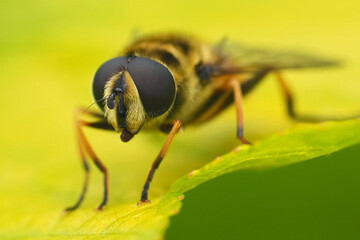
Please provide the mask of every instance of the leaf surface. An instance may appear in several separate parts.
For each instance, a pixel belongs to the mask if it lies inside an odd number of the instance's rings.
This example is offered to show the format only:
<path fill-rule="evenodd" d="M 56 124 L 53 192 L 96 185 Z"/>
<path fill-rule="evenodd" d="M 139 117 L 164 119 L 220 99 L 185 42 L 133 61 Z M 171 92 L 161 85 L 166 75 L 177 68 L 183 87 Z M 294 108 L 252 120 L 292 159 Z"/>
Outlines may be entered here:
<path fill-rule="evenodd" d="M 213 178 L 233 171 L 254 170 L 262 170 L 284 166 L 311 159 L 319 156 L 326 155 L 352 145 L 360 143 L 360 121 L 356 119 L 340 122 L 330 122 L 314 125 L 300 125 L 295 128 L 278 133 L 260 141 L 251 146 L 239 146 L 229 153 L 219 157 L 202 167 L 182 177 L 172 184 L 169 191 L 163 196 L 156 199 L 150 204 L 138 207 L 133 203 L 109 207 L 102 212 L 81 209 L 68 214 L 61 214 L 57 210 L 25 217 L 20 217 L 15 214 L 7 220 L 2 220 L 2 225 L 7 225 L 7 230 L 0 229 L 0 238 L 5 239 L 17 238 L 30 239 L 48 238 L 52 239 L 63 238 L 92 239 L 101 236 L 105 239 L 161 239 L 169 223 L 169 217 L 180 212 L 181 202 L 186 192 Z"/>

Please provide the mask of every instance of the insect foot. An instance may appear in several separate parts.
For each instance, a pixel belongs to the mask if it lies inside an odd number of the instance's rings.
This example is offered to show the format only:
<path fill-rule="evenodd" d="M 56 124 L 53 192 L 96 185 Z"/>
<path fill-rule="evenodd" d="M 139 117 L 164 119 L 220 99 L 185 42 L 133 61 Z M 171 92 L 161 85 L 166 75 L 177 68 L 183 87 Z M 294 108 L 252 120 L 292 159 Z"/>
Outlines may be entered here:
<path fill-rule="evenodd" d="M 137 204 L 137 206 L 141 206 L 146 204 L 150 204 L 151 202 L 151 201 L 147 199 L 145 200 L 140 200 Z"/>

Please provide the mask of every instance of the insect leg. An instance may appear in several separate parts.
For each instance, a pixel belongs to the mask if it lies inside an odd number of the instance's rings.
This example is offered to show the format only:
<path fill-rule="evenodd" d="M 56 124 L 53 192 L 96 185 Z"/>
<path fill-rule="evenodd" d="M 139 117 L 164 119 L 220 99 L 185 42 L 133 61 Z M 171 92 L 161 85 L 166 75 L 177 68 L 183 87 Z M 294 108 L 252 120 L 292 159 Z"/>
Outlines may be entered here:
<path fill-rule="evenodd" d="M 102 203 L 98 206 L 97 210 L 101 210 L 104 205 L 106 204 L 108 195 L 108 176 L 106 167 L 102 163 L 97 157 L 95 153 L 92 149 L 83 132 L 82 127 L 87 126 L 95 128 L 110 130 L 111 126 L 107 123 L 103 116 L 93 112 L 85 112 L 88 114 L 102 119 L 96 122 L 88 122 L 79 120 L 80 115 L 83 111 L 83 109 L 77 109 L 75 115 L 75 121 L 76 137 L 79 151 L 82 162 L 85 172 L 85 179 L 82 191 L 78 200 L 74 205 L 65 209 L 65 211 L 69 211 L 74 210 L 79 207 L 83 200 L 87 190 L 88 182 L 89 168 L 84 152 L 84 148 L 90 156 L 95 164 L 100 170 L 104 175 L 104 195 Z"/>
<path fill-rule="evenodd" d="M 97 208 L 98 210 L 102 210 L 102 207 L 106 204 L 108 196 L 108 174 L 107 170 L 105 166 L 99 159 L 93 150 L 86 138 L 82 130 L 82 126 L 86 126 L 88 123 L 84 121 L 78 121 L 77 127 L 77 131 L 81 142 L 93 161 L 94 163 L 98 168 L 104 175 L 104 190 L 103 199 L 99 206 Z"/>
<path fill-rule="evenodd" d="M 288 115 L 292 118 L 294 118 L 296 119 L 297 117 L 294 110 L 294 102 L 293 97 L 289 88 L 285 82 L 285 81 L 282 75 L 279 71 L 274 71 L 276 78 L 278 81 L 285 98 L 287 110 Z"/>
<path fill-rule="evenodd" d="M 288 115 L 295 120 L 303 122 L 321 122 L 331 120 L 337 121 L 360 117 L 359 115 L 350 117 L 324 117 L 308 115 L 298 115 L 294 109 L 294 99 L 292 94 L 282 75 L 279 71 L 274 71 L 275 74 L 285 98 L 287 110 Z"/>
<path fill-rule="evenodd" d="M 85 173 L 85 177 L 83 187 L 80 195 L 76 203 L 72 206 L 66 208 L 65 211 L 71 211 L 76 209 L 79 207 L 83 200 L 87 190 L 89 175 L 89 166 L 84 153 L 81 143 L 81 141 L 78 135 L 78 131 L 76 131 L 76 140 L 78 149 L 82 163 Z"/>
<path fill-rule="evenodd" d="M 234 99 L 236 108 L 237 122 L 237 136 L 242 143 L 245 144 L 250 144 L 243 136 L 243 120 L 242 101 L 242 92 L 240 86 L 240 82 L 236 79 L 234 78 L 230 80 L 230 84 L 233 90 L 234 94 Z"/>
<path fill-rule="evenodd" d="M 150 182 L 152 181 L 155 171 L 159 166 L 169 148 L 172 141 L 175 135 L 178 131 L 180 128 L 182 124 L 179 120 L 174 121 L 174 122 L 171 130 L 167 137 L 165 142 L 162 148 L 153 163 L 147 177 L 145 184 L 144 184 L 140 200 L 137 205 L 141 205 L 145 203 L 149 203 L 148 197 L 148 193 Z"/>

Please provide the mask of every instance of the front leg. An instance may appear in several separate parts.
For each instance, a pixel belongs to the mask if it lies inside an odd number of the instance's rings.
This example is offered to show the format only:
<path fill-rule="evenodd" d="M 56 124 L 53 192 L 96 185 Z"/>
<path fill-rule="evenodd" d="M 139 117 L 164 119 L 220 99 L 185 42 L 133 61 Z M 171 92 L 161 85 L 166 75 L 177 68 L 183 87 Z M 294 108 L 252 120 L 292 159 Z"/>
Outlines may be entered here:
<path fill-rule="evenodd" d="M 107 130 L 111 130 L 112 128 L 107 122 L 102 115 L 97 113 L 78 108 L 75 112 L 75 127 L 76 137 L 78 148 L 82 163 L 85 173 L 85 178 L 82 190 L 80 195 L 78 199 L 75 204 L 71 206 L 66 208 L 65 211 L 68 212 L 77 209 L 81 204 L 83 200 L 87 190 L 89 177 L 89 166 L 85 156 L 85 152 L 89 155 L 95 164 L 104 175 L 104 190 L 103 199 L 97 209 L 101 210 L 107 201 L 108 195 L 108 175 L 107 170 L 105 166 L 99 159 L 90 145 L 83 131 L 82 127 L 90 127 L 94 128 Z M 80 120 L 80 116 L 85 113 L 98 119 L 97 121 L 91 122 Z"/>
<path fill-rule="evenodd" d="M 167 138 L 161 150 L 154 161 L 148 174 L 145 184 L 144 184 L 140 200 L 137 205 L 141 205 L 145 203 L 149 203 L 148 197 L 148 193 L 149 187 L 154 175 L 156 169 L 158 168 L 164 157 L 169 148 L 172 141 L 175 135 L 178 131 L 180 128 L 182 124 L 179 120 L 174 121 L 174 122 L 171 130 L 167 137 Z"/>

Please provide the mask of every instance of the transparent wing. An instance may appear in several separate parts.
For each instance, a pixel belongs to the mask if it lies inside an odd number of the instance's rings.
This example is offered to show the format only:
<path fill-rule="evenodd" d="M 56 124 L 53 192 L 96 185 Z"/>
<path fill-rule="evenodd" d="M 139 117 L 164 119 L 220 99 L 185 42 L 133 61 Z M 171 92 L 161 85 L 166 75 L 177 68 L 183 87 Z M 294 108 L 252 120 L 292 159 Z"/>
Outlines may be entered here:
<path fill-rule="evenodd" d="M 244 69 L 248 68 L 253 69 L 253 68 L 258 69 L 266 68 L 273 69 L 295 69 L 304 68 L 327 67 L 340 65 L 340 61 L 333 59 L 322 58 L 314 55 L 294 51 L 267 49 L 258 48 L 236 43 L 232 43 L 226 40 L 222 40 L 219 44 L 215 45 L 215 50 L 221 55 L 227 58 L 234 60 L 240 67 Z"/>

